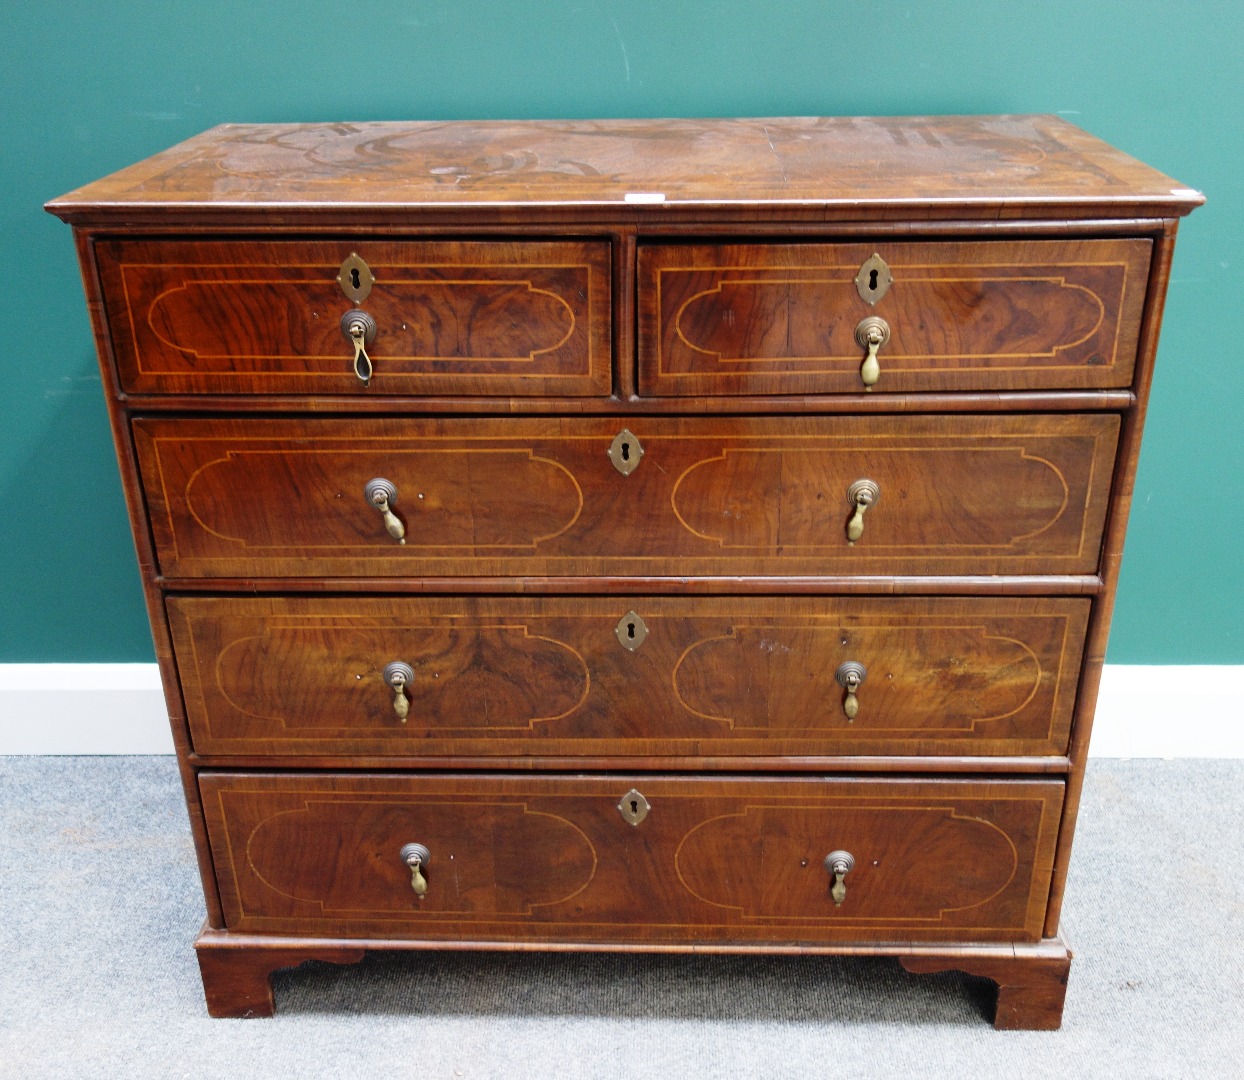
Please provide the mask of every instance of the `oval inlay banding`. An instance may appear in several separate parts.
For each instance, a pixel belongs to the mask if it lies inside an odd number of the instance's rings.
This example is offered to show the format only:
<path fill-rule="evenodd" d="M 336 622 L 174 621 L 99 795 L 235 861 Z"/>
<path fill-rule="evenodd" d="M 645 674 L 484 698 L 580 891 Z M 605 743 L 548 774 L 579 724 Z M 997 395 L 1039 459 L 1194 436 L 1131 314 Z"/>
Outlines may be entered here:
<path fill-rule="evenodd" d="M 336 283 L 281 279 L 279 268 L 268 268 L 272 280 L 190 281 L 161 293 L 147 310 L 147 323 L 158 341 L 199 361 L 227 360 L 230 371 L 258 368 L 263 361 L 278 360 L 312 370 L 340 361 L 345 349 L 335 321 L 326 315 L 344 308 Z M 386 314 L 375 349 L 388 365 L 463 359 L 519 364 L 564 345 L 575 329 L 575 314 L 564 299 L 529 282 L 474 280 L 468 275 L 456 280 L 391 281 L 376 289 L 364 308 Z"/>
<path fill-rule="evenodd" d="M 595 872 L 596 854 L 581 830 L 561 817 L 528 810 L 523 802 L 342 796 L 306 799 L 303 809 L 278 813 L 257 824 L 245 844 L 248 867 L 268 888 L 289 899 L 304 902 L 325 916 L 411 913 L 415 905 L 408 869 L 397 856 L 402 846 L 415 838 L 433 853 L 426 871 L 429 887 L 415 914 L 453 913 L 457 917 L 531 914 L 534 907 L 564 902 L 588 886 Z M 556 850 L 559 858 L 539 860 L 539 872 L 533 872 L 533 852 Z"/>
<path fill-rule="evenodd" d="M 1022 359 L 1035 364 L 1081 344 L 1098 331 L 1107 308 L 1098 294 L 1061 276 L 990 278 L 984 269 L 980 276 L 955 276 L 952 270 L 935 280 L 922 270 L 904 274 L 885 310 L 895 336 L 885 349 L 887 372 L 919 371 L 940 360 L 967 364 Z M 676 312 L 675 340 L 723 365 L 783 360 L 795 372 L 835 363 L 859 365 L 859 351 L 853 332 L 860 313 L 850 268 L 832 277 L 812 270 L 798 277 L 750 276 L 722 280 L 689 298 Z M 1121 279 L 1111 282 L 1116 304 Z M 1059 312 L 1057 322 L 1045 317 L 1050 310 Z M 664 280 L 677 271 L 665 271 Z"/>
<path fill-rule="evenodd" d="M 985 625 L 939 624 L 930 620 L 912 620 L 913 625 L 842 625 L 831 620 L 734 626 L 729 635 L 703 640 L 685 651 L 675 671 L 675 694 L 690 712 L 729 724 L 732 730 L 843 732 L 842 690 L 834 678 L 837 665 L 855 658 L 873 673 L 859 693 L 860 709 L 852 723 L 851 733 L 892 731 L 928 734 L 964 730 L 1020 712 L 1057 672 L 1044 671 L 1036 653 L 1022 641 L 995 636 Z"/>
<path fill-rule="evenodd" d="M 269 625 L 231 642 L 215 660 L 215 681 L 220 694 L 238 713 L 259 720 L 276 721 L 284 732 L 309 734 L 317 730 L 382 731 L 412 739 L 425 730 L 439 735 L 531 730 L 536 723 L 568 715 L 584 702 L 590 677 L 583 659 L 571 646 L 533 633 L 526 626 L 446 620 L 436 624 L 365 626 L 362 620 L 325 620 Z M 411 706 L 405 725 L 395 729 L 392 706 L 377 680 L 382 661 L 395 656 L 412 665 L 415 680 L 404 689 Z"/>
<path fill-rule="evenodd" d="M 581 490 L 565 467 L 525 449 L 458 448 L 373 450 L 274 444 L 263 446 L 257 441 L 204 465 L 187 482 L 185 499 L 196 522 L 215 537 L 252 549 L 391 547 L 392 543 L 360 496 L 369 475 L 386 475 L 400 492 L 395 509 L 406 525 L 405 551 L 445 548 L 481 552 L 491 549 L 532 549 L 569 528 L 582 508 Z M 271 492 L 269 501 L 260 505 L 236 497 L 244 489 Z"/>
<path fill-rule="evenodd" d="M 937 921 L 948 913 L 985 905 L 1009 885 L 1017 870 L 1016 847 L 1007 835 L 988 821 L 962 816 L 957 808 L 935 806 L 856 805 L 749 805 L 736 814 L 711 820 L 693 829 L 681 842 L 677 856 L 678 875 L 687 889 L 709 904 L 735 909 L 746 919 L 800 919 Z M 821 861 L 831 846 L 852 851 L 857 862 L 847 884 L 850 904 L 836 910 Z M 730 852 L 729 869 L 723 869 L 722 854 Z"/>
<path fill-rule="evenodd" d="M 914 438 L 909 446 L 838 447 L 833 445 L 724 446 L 719 456 L 698 462 L 682 474 L 672 496 L 674 508 L 685 529 L 723 549 L 742 549 L 765 553 L 825 550 L 842 552 L 848 508 L 844 496 L 851 481 L 865 473 L 879 484 L 883 496 L 868 512 L 868 534 L 861 547 L 873 551 L 919 547 L 937 550 L 982 548 L 1004 549 L 1051 527 L 1066 509 L 1068 486 L 1053 463 L 1028 456 L 1023 446 L 990 444 L 956 447 L 922 445 Z"/>

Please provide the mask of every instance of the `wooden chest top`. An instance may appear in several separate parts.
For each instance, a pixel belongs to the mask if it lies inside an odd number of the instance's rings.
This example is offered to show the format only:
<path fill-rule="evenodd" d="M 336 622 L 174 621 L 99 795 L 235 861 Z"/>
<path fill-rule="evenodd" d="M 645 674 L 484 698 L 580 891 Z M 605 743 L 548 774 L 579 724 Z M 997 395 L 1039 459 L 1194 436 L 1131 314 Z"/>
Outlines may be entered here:
<path fill-rule="evenodd" d="M 568 219 L 675 223 L 681 219 L 816 221 L 945 217 L 964 219 L 1171 216 L 1184 215 L 1204 200 L 1195 192 L 1053 115 L 939 117 L 423 122 L 222 125 L 49 203 L 48 210 L 73 223 L 177 224 L 211 211 L 214 226 L 253 224 L 273 228 L 313 225 L 402 224 L 415 209 L 424 221 L 440 217 L 452 222 L 465 211 L 473 222 L 531 222 Z"/>

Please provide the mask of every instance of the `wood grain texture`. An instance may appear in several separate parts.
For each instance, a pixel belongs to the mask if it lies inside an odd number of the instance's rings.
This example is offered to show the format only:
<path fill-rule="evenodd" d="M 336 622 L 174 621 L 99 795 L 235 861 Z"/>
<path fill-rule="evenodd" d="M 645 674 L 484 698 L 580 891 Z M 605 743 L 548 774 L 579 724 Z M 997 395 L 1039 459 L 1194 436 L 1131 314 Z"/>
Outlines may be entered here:
<path fill-rule="evenodd" d="M 634 473 L 621 477 L 606 455 L 619 424 L 605 420 L 135 420 L 134 431 L 162 573 L 168 578 L 231 576 L 603 575 L 1085 573 L 1097 568 L 1118 426 L 1113 415 L 994 416 L 680 420 L 652 418 L 628 424 L 647 452 Z M 406 522 L 406 544 L 396 544 L 362 494 L 368 479 L 387 477 L 400 492 L 395 511 Z M 862 476 L 874 480 L 882 491 L 858 544 L 847 543 L 848 487 Z"/>
<path fill-rule="evenodd" d="M 156 558 L 149 530 L 142 524 L 146 511 L 127 414 L 115 393 L 105 392 L 105 404 L 127 512 L 132 525 L 144 604 L 152 630 L 153 643 L 177 759 L 179 778 L 186 804 L 209 926 L 223 927 L 223 917 L 202 814 L 196 771 L 188 759 L 192 745 L 181 702 L 181 693 L 164 607 L 164 595 L 157 584 Z M 116 371 L 108 337 L 94 243 L 86 234 L 75 230 L 75 245 L 104 388 L 116 391 Z"/>
<path fill-rule="evenodd" d="M 1151 245 L 1148 240 L 1106 240 L 920 244 L 878 240 L 871 244 L 644 245 L 639 260 L 640 363 L 642 392 L 653 395 L 863 393 L 860 371 L 865 351 L 855 340 L 855 328 L 863 317 L 884 317 L 892 333 L 879 352 L 881 375 L 873 392 L 1122 387 L 1131 379 Z M 858 271 L 873 254 L 882 255 L 894 281 L 876 303 L 865 302 L 854 284 Z"/>
<path fill-rule="evenodd" d="M 1045 939 L 1037 943 L 945 945 L 904 943 L 802 943 L 798 944 L 731 942 L 684 944 L 642 941 L 627 943 L 585 941 L 567 942 L 510 942 L 471 940 L 447 941 L 410 939 L 299 937 L 244 933 L 204 927 L 196 942 L 210 1015 L 222 1017 L 272 1016 L 275 1004 L 267 980 L 274 971 L 312 960 L 342 964 L 358 962 L 369 951 L 399 952 L 453 950 L 508 952 L 617 952 L 726 954 L 813 955 L 892 957 L 913 972 L 961 970 L 1000 982 L 996 1028 L 1052 1030 L 1060 1025 L 1061 1003 L 1055 1012 L 1049 1006 L 1058 985 L 1064 986 L 1072 954 L 1059 939 Z M 1024 1002 L 1044 999 L 1045 1007 L 1023 1009 Z M 1041 998 L 1024 992 L 1038 989 Z M 1006 1007 L 1001 990 L 1008 990 Z"/>
<path fill-rule="evenodd" d="M 611 386 L 610 253 L 607 242 L 387 242 L 348 239 L 332 242 L 179 242 L 140 240 L 100 241 L 97 248 L 120 381 L 126 391 L 143 393 L 415 395 L 439 393 L 495 396 L 608 395 Z M 340 328 L 340 318 L 357 307 L 375 318 L 378 333 L 367 349 L 376 373 L 365 388 L 353 371 L 353 346 Z M 336 281 L 342 261 L 353 253 L 364 258 L 376 280 L 367 297 L 356 306 Z"/>
<path fill-rule="evenodd" d="M 1052 780 L 724 779 L 700 776 L 394 777 L 204 773 L 200 779 L 228 926 L 241 931 L 455 939 L 793 942 L 862 940 L 1037 941 L 1043 919 L 1063 784 Z M 856 860 L 843 905 L 834 905 L 822 861 L 835 848 L 851 851 Z M 428 846 L 427 896 L 418 900 L 398 851 L 409 841 Z M 624 820 L 616 805 L 634 786 L 653 807 L 637 827 Z"/>
<path fill-rule="evenodd" d="M 913 970 L 965 969 L 999 984 L 998 1027 L 1057 1027 L 1071 954 L 1055 939 L 1177 223 L 1202 197 L 1054 117 L 1006 117 L 226 125 L 48 205 L 74 229 L 209 912 L 197 946 L 212 1015 L 270 1014 L 270 971 L 312 958 L 348 963 L 379 947 L 824 953 L 898 956 Z M 362 391 L 336 321 L 349 305 L 332 279 L 351 250 L 373 265 L 376 379 Z M 854 325 L 873 312 L 892 324 L 875 392 L 861 391 Z M 407 544 L 397 546 L 361 489 L 375 475 L 393 480 Z M 866 476 L 882 488 L 858 544 L 846 544 L 847 485 Z M 379 672 L 391 658 L 413 664 L 412 716 L 397 723 Z M 429 898 L 417 902 L 396 852 L 410 839 L 433 846 Z M 854 269 L 877 250 L 896 277 L 874 308 L 854 292 Z M 844 905 L 834 906 L 820 861 L 832 846 L 856 853 Z M 645 447 L 639 469 L 623 479 L 604 453 L 623 426 Z M 849 725 L 833 670 L 847 658 L 869 667 Z M 614 808 L 631 784 L 652 800 L 652 814 L 634 828 Z M 613 629 L 633 609 L 650 631 L 640 650 L 622 650 Z"/>
<path fill-rule="evenodd" d="M 366 952 L 357 946 L 337 944 L 269 941 L 262 944 L 253 941 L 243 943 L 206 927 L 195 943 L 208 1013 L 215 1018 L 255 1018 L 272 1016 L 276 1009 L 270 978 L 275 971 L 296 966 L 310 960 L 341 964 L 358 963 Z"/>
<path fill-rule="evenodd" d="M 478 223 L 604 218 L 629 222 L 675 221 L 686 218 L 764 221 L 956 217 L 1005 218 L 1172 215 L 1188 213 L 1202 197 L 1055 116 L 938 117 L 422 122 L 257 125 L 224 125 L 47 204 L 50 211 L 73 223 L 154 222 L 167 229 L 209 215 L 219 228 L 272 220 L 275 211 L 284 227 L 301 224 L 370 225 L 386 221 L 467 217 Z M 646 202 L 627 201 L 635 193 L 661 196 Z"/>
<path fill-rule="evenodd" d="M 914 598 L 425 598 L 169 597 L 168 610 L 196 753 L 204 755 L 360 756 L 634 758 L 863 755 L 1059 755 L 1065 751 L 1089 601 L 1068 599 Z M 415 671 L 407 719 L 398 719 L 382 669 L 398 659 Z M 857 717 L 848 721 L 835 671 L 847 659 L 866 664 Z M 633 653 L 622 647 L 614 631 L 629 611 L 637 611 L 648 629 L 643 645 Z"/>
<path fill-rule="evenodd" d="M 499 757 L 405 755 L 345 757 L 337 753 L 291 756 L 278 754 L 248 755 L 222 754 L 206 756 L 191 752 L 186 756 L 190 764 L 199 769 L 320 770 L 339 771 L 343 768 L 380 772 L 443 770 L 469 770 L 488 773 L 603 772 L 620 769 L 683 772 L 821 775 L 830 773 L 941 776 L 1041 776 L 1066 777 L 1070 768 L 1066 755 L 1033 756 L 905 755 L 863 755 L 859 754 L 782 756 L 726 755 L 721 756 L 617 758 L 592 755 Z"/>
<path fill-rule="evenodd" d="M 1068 783 L 1068 802 L 1060 833 L 1046 932 L 1051 937 L 1058 929 L 1098 695 L 1115 600 L 1151 385 L 1154 375 L 1158 343 L 1177 233 L 1177 222 L 1170 221 L 1163 236 L 1157 241 L 1152 264 L 1146 318 L 1142 331 L 1135 381 L 1136 406 L 1125 415 L 1107 529 L 1103 539 L 1103 592 L 1093 608 L 1086 641 L 1086 653 L 1071 749 L 1075 763 Z"/>
<path fill-rule="evenodd" d="M 944 955 L 911 954 L 900 956 L 901 966 L 914 973 L 934 973 L 949 970 L 959 970 L 994 981 L 998 988 L 994 1024 L 997 1030 L 1057 1030 L 1061 1025 L 1066 991 L 1072 955 L 1061 943 L 1052 943 L 1039 955 L 1018 954 L 1010 958 L 968 953 L 957 956 Z"/>
<path fill-rule="evenodd" d="M 424 577 L 400 580 L 402 590 L 411 595 L 505 595 L 539 593 L 551 595 L 578 595 L 607 593 L 611 595 L 717 595 L 725 592 L 741 595 L 783 594 L 813 596 L 839 595 L 1092 596 L 1102 593 L 1102 581 L 1097 575 L 984 575 L 932 576 L 827 574 L 814 576 L 665 576 L 471 577 L 467 583 L 461 577 Z M 395 585 L 391 579 L 322 577 L 282 581 L 279 588 L 291 594 L 350 593 L 368 595 L 393 593 Z M 172 582 L 157 578 L 161 585 L 175 592 L 193 594 L 256 592 L 256 582 L 249 578 L 188 578 Z"/>
<path fill-rule="evenodd" d="M 321 415 L 348 412 L 353 415 L 476 415 L 612 416 L 700 415 L 871 415 L 881 413 L 1067 412 L 1121 412 L 1135 404 L 1130 390 L 1070 392 L 938 393 L 705 397 L 690 398 L 590 397 L 443 397 L 247 395 L 222 399 L 214 396 L 174 395 L 124 395 L 126 407 L 136 415 L 164 413 L 254 415 Z M 620 365 L 621 389 L 636 373 L 625 365 Z"/>

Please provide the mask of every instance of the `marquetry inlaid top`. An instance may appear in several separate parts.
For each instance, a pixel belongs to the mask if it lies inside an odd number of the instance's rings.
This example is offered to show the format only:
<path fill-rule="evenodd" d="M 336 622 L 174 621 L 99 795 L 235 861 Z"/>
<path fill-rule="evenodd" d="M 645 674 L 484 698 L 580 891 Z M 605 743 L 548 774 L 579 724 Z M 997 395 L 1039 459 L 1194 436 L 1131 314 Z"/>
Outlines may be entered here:
<path fill-rule="evenodd" d="M 318 222 L 400 224 L 400 212 L 413 210 L 450 220 L 463 211 L 505 222 L 522 209 L 523 220 L 679 221 L 726 215 L 837 220 L 914 214 L 962 218 L 1171 216 L 1184 214 L 1203 201 L 1200 195 L 1055 116 L 418 122 L 223 125 L 49 203 L 48 210 L 72 222 L 189 223 L 207 213 L 214 224 L 298 225 Z"/>

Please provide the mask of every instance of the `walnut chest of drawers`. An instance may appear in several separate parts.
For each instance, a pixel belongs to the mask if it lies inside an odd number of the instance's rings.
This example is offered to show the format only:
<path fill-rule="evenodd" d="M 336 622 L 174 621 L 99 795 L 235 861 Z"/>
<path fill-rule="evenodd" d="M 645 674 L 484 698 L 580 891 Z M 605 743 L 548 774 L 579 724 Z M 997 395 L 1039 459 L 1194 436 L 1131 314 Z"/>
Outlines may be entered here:
<path fill-rule="evenodd" d="M 997 1026 L 1057 1027 L 1070 961 L 1058 918 L 1177 223 L 1201 197 L 1054 117 L 225 125 L 48 205 L 74 228 L 201 870 L 208 918 L 196 945 L 212 1015 L 270 1014 L 270 972 L 311 958 L 347 963 L 377 948 L 747 950 L 895 956 L 914 972 L 961 968 L 999 984 Z"/>

